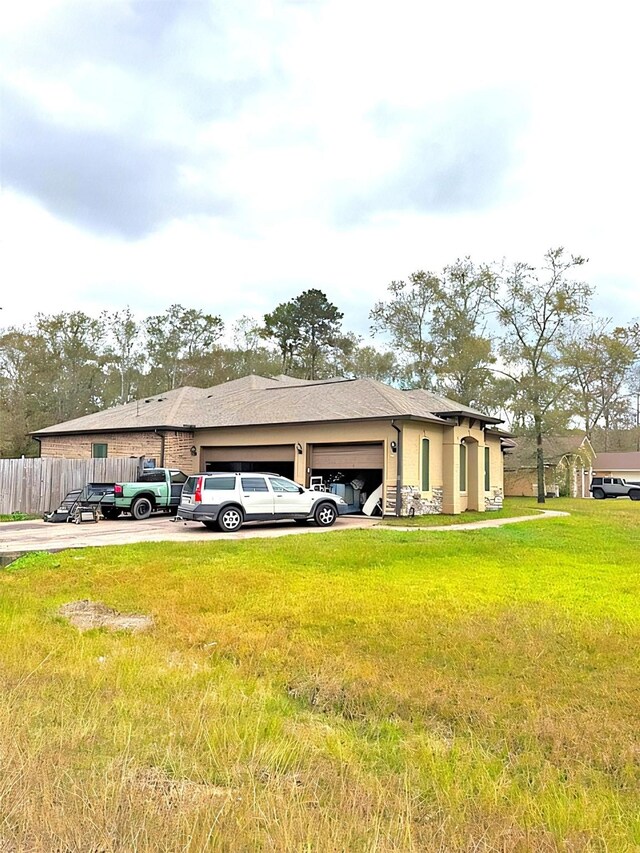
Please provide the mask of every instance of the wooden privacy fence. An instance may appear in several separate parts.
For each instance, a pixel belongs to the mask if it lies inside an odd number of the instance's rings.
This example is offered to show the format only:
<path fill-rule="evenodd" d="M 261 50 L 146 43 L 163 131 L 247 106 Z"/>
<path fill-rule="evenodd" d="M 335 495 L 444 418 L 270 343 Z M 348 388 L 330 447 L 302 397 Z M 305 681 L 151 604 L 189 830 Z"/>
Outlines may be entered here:
<path fill-rule="evenodd" d="M 122 457 L 99 459 L 66 459 L 42 458 L 0 459 L 0 514 L 19 512 L 37 515 L 56 509 L 69 490 L 81 488 L 88 482 L 110 482 L 136 480 L 139 467 L 139 459 Z"/>

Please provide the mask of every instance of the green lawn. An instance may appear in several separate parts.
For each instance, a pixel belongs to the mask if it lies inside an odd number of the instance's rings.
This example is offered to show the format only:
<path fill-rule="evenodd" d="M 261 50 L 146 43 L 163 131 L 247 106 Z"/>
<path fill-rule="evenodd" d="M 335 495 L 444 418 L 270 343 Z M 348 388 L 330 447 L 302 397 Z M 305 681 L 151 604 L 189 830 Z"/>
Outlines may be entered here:
<path fill-rule="evenodd" d="M 457 515 L 448 515 L 438 514 L 397 518 L 387 516 L 380 523 L 384 525 L 397 526 L 424 527 L 449 526 L 474 522 L 534 515 L 540 514 L 540 509 L 556 509 L 556 501 L 547 501 L 545 505 L 538 505 L 535 498 L 506 498 L 502 509 L 488 512 L 466 511 Z"/>
<path fill-rule="evenodd" d="M 572 511 L 571 517 L 440 536 L 414 531 L 365 530 L 239 542 L 152 544 L 27 556 L 0 574 L 0 850 L 87 851 L 626 851 L 640 850 L 640 677 L 640 505 L 636 503 L 556 500 L 546 506 Z M 80 599 L 101 601 L 122 611 L 152 614 L 156 625 L 148 634 L 78 632 L 56 614 L 60 604 Z"/>

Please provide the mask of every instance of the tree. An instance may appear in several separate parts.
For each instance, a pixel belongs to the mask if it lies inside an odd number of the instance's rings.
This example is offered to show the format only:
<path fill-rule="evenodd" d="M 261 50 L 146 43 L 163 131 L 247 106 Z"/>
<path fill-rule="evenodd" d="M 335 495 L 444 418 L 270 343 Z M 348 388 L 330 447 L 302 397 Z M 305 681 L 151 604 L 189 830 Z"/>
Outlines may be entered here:
<path fill-rule="evenodd" d="M 52 315 L 36 314 L 35 336 L 39 338 L 44 351 L 43 360 L 35 372 L 46 377 L 42 384 L 47 388 L 46 398 L 51 402 L 49 408 L 54 417 L 54 421 L 62 421 L 96 411 L 102 404 L 104 377 L 103 369 L 104 361 L 105 326 L 102 319 L 93 318 L 80 311 Z"/>
<path fill-rule="evenodd" d="M 436 388 L 466 405 L 486 403 L 486 389 L 492 380 L 491 366 L 494 361 L 491 338 L 487 329 L 487 311 L 489 304 L 487 284 L 493 276 L 486 266 L 477 266 L 467 257 L 445 267 L 441 274 L 419 271 L 409 276 L 407 281 L 394 281 L 389 286 L 390 300 L 376 303 L 370 314 L 373 333 L 383 331 L 390 336 L 395 348 L 402 357 L 406 384 L 413 387 Z"/>
<path fill-rule="evenodd" d="M 46 402 L 41 393 L 46 390 L 41 384 L 38 377 L 39 365 L 45 363 L 42 342 L 37 336 L 16 328 L 8 328 L 0 336 L 0 457 L 15 457 L 23 455 L 37 455 L 37 444 L 27 435 L 31 430 L 41 426 L 46 417 L 42 412 Z"/>
<path fill-rule="evenodd" d="M 264 316 L 264 324 L 261 333 L 264 338 L 274 341 L 280 353 L 283 373 L 299 372 L 308 379 L 317 379 L 322 371 L 323 364 L 333 351 L 352 347 L 352 341 L 341 333 L 341 323 L 343 315 L 334 304 L 329 301 L 324 293 L 317 289 L 309 289 L 288 302 L 279 304 L 272 312 Z"/>
<path fill-rule="evenodd" d="M 149 317 L 144 322 L 147 339 L 147 352 L 150 364 L 164 384 L 163 390 L 171 390 L 179 384 L 185 374 L 195 369 L 197 361 L 207 354 L 216 341 L 222 336 L 224 325 L 220 317 L 204 313 L 195 309 L 187 309 L 178 304 L 173 304 L 162 314 Z"/>
<path fill-rule="evenodd" d="M 585 432 L 591 438 L 594 428 L 602 421 L 607 432 L 614 424 L 616 413 L 621 409 L 627 409 L 626 390 L 639 354 L 636 328 L 632 326 L 609 329 L 609 321 L 598 319 L 585 324 L 572 327 L 562 348 L 563 359 L 575 374 L 574 394 L 576 399 L 576 410 L 584 421 Z"/>
<path fill-rule="evenodd" d="M 588 316 L 592 290 L 586 283 L 569 279 L 571 272 L 587 263 L 585 258 L 566 254 L 563 247 L 547 251 L 541 272 L 527 264 L 520 263 L 487 279 L 485 286 L 503 332 L 500 342 L 500 353 L 506 366 L 502 373 L 513 382 L 514 396 L 531 422 L 536 441 L 538 492 L 538 503 L 544 503 L 544 458 L 542 440 L 548 429 L 548 419 L 575 379 L 575 369 L 561 359 L 561 342 L 569 323 L 574 323 Z"/>
<path fill-rule="evenodd" d="M 431 329 L 432 309 L 435 297 L 440 285 L 439 279 L 431 272 L 418 271 L 408 276 L 408 281 L 392 281 L 388 287 L 390 297 L 387 302 L 378 301 L 370 313 L 372 334 L 383 332 L 389 335 L 394 349 L 402 355 L 407 376 L 407 383 L 413 387 L 428 388 L 433 386 L 433 364 L 434 348 L 431 339 Z"/>
<path fill-rule="evenodd" d="M 264 325 L 260 332 L 263 338 L 273 341 L 276 345 L 281 357 L 281 373 L 290 373 L 294 366 L 295 358 L 298 353 L 301 342 L 301 333 L 296 301 L 292 300 L 288 302 L 279 304 L 273 311 L 264 316 Z"/>
<path fill-rule="evenodd" d="M 141 329 L 128 306 L 121 311 L 117 311 L 110 314 L 105 312 L 103 318 L 110 335 L 111 343 L 106 352 L 105 356 L 108 362 L 115 364 L 119 381 L 119 392 L 117 396 L 109 400 L 109 404 L 116 402 L 123 404 L 130 401 L 133 395 L 133 390 L 140 375 L 144 361 L 144 357 L 139 342 L 141 335 Z"/>

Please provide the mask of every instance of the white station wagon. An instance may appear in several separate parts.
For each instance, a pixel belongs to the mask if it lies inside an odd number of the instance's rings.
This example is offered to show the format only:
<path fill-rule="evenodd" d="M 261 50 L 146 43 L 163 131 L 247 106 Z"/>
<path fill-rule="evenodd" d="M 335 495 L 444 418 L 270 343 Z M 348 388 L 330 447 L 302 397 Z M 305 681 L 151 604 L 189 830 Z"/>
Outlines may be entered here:
<path fill-rule="evenodd" d="M 312 520 L 318 525 L 324 527 L 332 526 L 338 515 L 348 512 L 348 506 L 342 498 L 334 494 L 308 489 L 282 476 L 266 473 L 206 473 L 189 477 L 183 487 L 181 500 L 177 511 L 176 520 L 202 522 L 208 529 L 218 529 L 224 532 L 233 532 L 239 529 L 244 522 L 289 519 L 302 523 Z"/>

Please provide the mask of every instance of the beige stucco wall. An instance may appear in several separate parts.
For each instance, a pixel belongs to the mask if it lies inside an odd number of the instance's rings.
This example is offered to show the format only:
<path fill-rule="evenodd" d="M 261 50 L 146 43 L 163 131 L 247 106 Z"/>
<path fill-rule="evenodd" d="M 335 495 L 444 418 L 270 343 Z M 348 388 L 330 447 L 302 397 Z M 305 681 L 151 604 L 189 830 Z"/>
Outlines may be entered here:
<path fill-rule="evenodd" d="M 397 453 L 392 453 L 390 445 L 392 441 L 397 441 L 397 434 L 389 420 L 373 420 L 358 422 L 284 425 L 206 429 L 196 430 L 194 442 L 198 450 L 198 458 L 202 460 L 201 448 L 211 446 L 221 447 L 247 444 L 252 446 L 265 445 L 302 445 L 302 453 L 294 452 L 294 480 L 307 484 L 310 471 L 310 445 L 324 443 L 382 442 L 385 461 L 385 486 L 395 486 L 397 474 Z"/>

